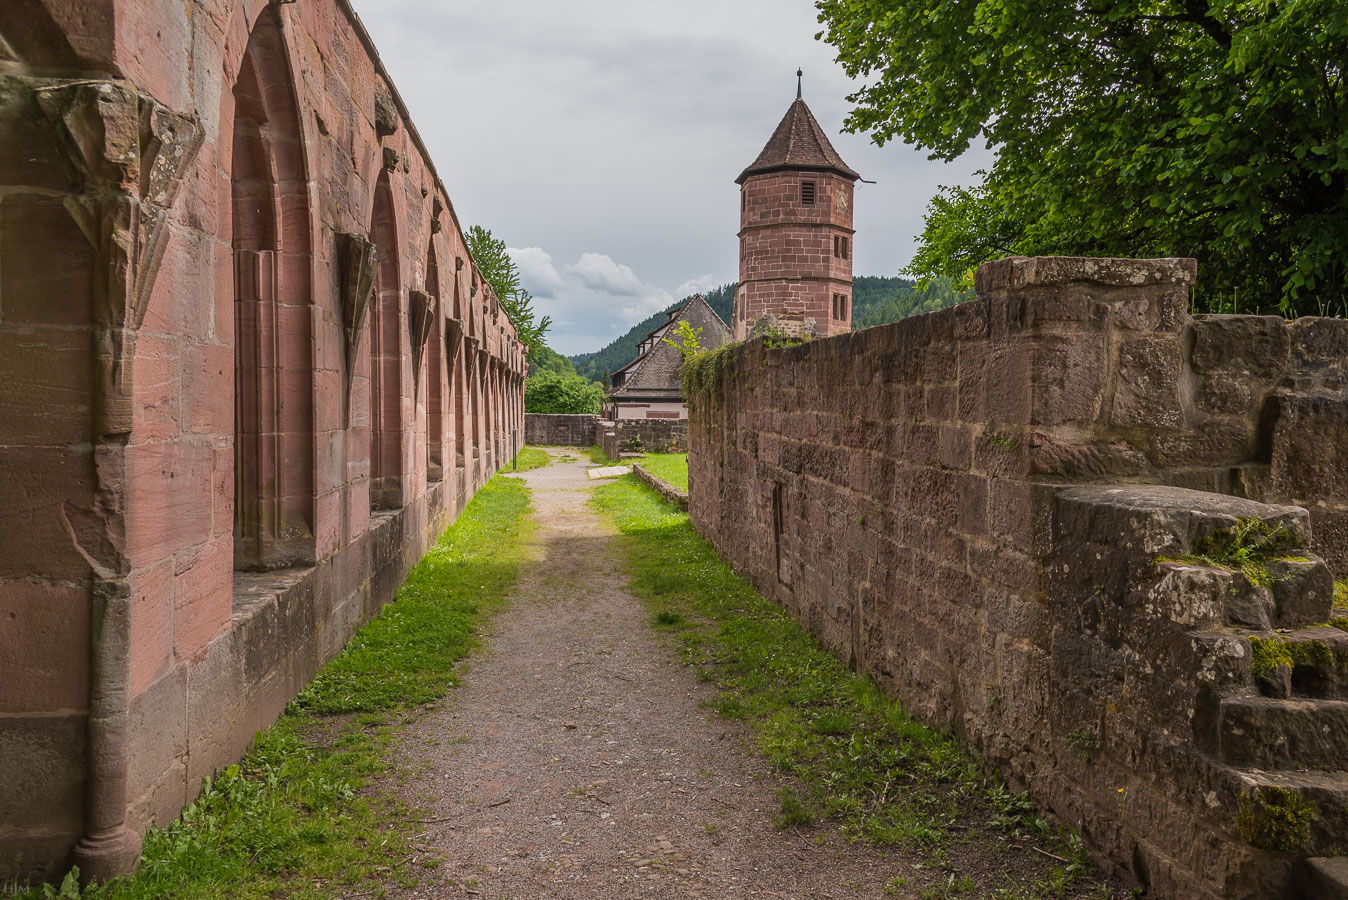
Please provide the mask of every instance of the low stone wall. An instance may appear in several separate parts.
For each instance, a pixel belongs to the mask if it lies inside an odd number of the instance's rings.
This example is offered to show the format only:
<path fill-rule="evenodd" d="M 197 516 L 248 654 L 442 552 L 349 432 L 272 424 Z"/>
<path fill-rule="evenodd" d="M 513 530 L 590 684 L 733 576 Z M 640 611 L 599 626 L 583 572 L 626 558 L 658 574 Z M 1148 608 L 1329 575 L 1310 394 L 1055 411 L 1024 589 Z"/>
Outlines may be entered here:
<path fill-rule="evenodd" d="M 525 443 L 535 446 L 593 446 L 597 444 L 601 421 L 598 415 L 541 414 L 525 413 Z"/>
<path fill-rule="evenodd" d="M 748 343 L 719 357 L 690 401 L 690 507 L 695 526 L 735 568 L 787 608 L 828 646 L 901 699 L 921 720 L 962 734 L 992 766 L 1081 833 L 1108 870 L 1161 898 L 1284 896 L 1304 855 L 1342 852 L 1348 734 L 1338 703 L 1348 692 L 1348 635 L 1332 627 L 1304 628 L 1329 620 L 1332 574 L 1316 553 L 1344 566 L 1338 530 L 1348 478 L 1345 379 L 1348 321 L 1189 315 L 1185 312 L 1196 266 L 1187 260 L 1009 259 L 979 269 L 976 301 L 896 323 L 775 351 Z M 1306 563 L 1285 564 L 1265 588 L 1232 571 L 1154 562 L 1193 550 L 1203 537 L 1244 517 L 1263 521 Z M 1300 795 L 1314 810 L 1305 838 L 1276 853 L 1253 827 L 1270 803 Z M 1288 677 L 1254 679 L 1250 635 L 1294 645 Z"/>
<path fill-rule="evenodd" d="M 661 479 L 655 476 L 638 464 L 634 464 L 632 468 L 635 474 L 639 479 L 653 488 L 666 500 L 684 510 L 688 510 L 688 494 L 678 489 Z"/>
<path fill-rule="evenodd" d="M 631 443 L 634 438 L 641 437 L 640 452 L 683 453 L 688 451 L 688 419 L 630 420 L 604 421 L 600 424 L 599 444 L 612 459 L 618 459 L 620 453 L 634 452 Z"/>

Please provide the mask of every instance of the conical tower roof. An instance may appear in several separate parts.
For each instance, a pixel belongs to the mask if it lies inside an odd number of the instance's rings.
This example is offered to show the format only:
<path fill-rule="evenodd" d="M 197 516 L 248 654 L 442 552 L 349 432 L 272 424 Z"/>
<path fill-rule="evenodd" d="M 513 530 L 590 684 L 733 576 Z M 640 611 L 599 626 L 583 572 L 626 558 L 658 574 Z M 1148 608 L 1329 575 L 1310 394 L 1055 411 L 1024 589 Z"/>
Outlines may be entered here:
<path fill-rule="evenodd" d="M 742 184 L 749 176 L 789 169 L 831 171 L 851 180 L 858 180 L 861 176 L 849 167 L 840 157 L 804 101 L 798 98 L 792 104 L 757 159 L 736 178 L 736 184 Z"/>

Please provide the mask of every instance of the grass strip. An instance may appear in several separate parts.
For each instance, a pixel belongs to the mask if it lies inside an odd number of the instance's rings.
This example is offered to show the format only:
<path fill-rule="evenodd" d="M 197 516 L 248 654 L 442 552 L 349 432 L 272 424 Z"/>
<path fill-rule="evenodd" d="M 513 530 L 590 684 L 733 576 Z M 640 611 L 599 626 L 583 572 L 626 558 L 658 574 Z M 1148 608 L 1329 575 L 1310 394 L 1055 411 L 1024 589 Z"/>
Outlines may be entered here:
<path fill-rule="evenodd" d="M 261 733 L 243 760 L 207 782 L 201 795 L 175 823 L 147 834 L 141 866 L 135 875 L 80 892 L 73 877 L 62 886 L 8 887 L 24 900 L 194 900 L 200 898 L 315 900 L 344 896 L 383 897 L 389 884 L 415 885 L 413 865 L 436 866 L 439 862 L 412 847 L 414 829 L 405 804 L 372 788 L 373 778 L 390 772 L 389 752 L 415 708 L 441 697 L 456 679 L 453 666 L 475 646 L 482 619 L 501 607 L 530 548 L 529 490 L 523 482 L 498 476 L 485 485 L 414 569 L 396 595 L 292 703 L 274 726 Z"/>
<path fill-rule="evenodd" d="M 1064 860 L 1060 866 L 1022 851 L 1003 882 L 1019 885 L 983 895 L 991 897 L 1110 896 L 1109 888 L 1097 881 L 1078 836 L 1055 828 L 1038 816 L 1026 794 L 1016 794 L 981 774 L 973 757 L 958 741 L 917 723 L 868 678 L 851 672 L 787 614 L 732 571 L 691 527 L 688 516 L 630 475 L 597 487 L 592 503 L 615 520 L 627 544 L 626 563 L 632 590 L 648 604 L 653 626 L 675 635 L 684 660 L 720 689 L 714 707 L 721 716 L 745 721 L 756 735 L 757 747 L 795 785 L 782 788 L 776 819 L 779 827 L 808 826 L 823 819 L 837 820 L 851 837 L 922 851 L 935 870 L 958 875 L 950 854 L 952 846 L 980 842 L 1004 852 L 1010 837 L 1037 846 Z M 987 856 L 965 850 L 960 856 Z"/>
<path fill-rule="evenodd" d="M 678 489 L 687 492 L 688 488 L 688 469 L 686 453 L 647 453 L 644 458 L 636 461 L 651 474 Z"/>
<path fill-rule="evenodd" d="M 612 459 L 606 454 L 602 448 L 596 445 L 580 448 L 580 452 L 590 459 L 591 463 L 595 465 L 615 465 L 616 461 Z"/>
<path fill-rule="evenodd" d="M 522 448 L 511 466 L 506 466 L 507 470 L 522 472 L 544 467 L 550 465 L 551 460 L 546 451 L 535 447 L 527 446 Z"/>

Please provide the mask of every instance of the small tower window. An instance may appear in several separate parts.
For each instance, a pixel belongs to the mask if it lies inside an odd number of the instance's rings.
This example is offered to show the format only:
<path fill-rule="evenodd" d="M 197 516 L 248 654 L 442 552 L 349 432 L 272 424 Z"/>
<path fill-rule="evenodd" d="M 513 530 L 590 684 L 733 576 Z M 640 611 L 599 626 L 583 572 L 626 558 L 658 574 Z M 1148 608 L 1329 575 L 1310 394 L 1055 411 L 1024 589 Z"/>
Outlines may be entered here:
<path fill-rule="evenodd" d="M 812 181 L 804 181 L 801 186 L 801 201 L 803 206 L 813 206 L 815 202 L 815 192 L 816 184 Z"/>
<path fill-rule="evenodd" d="M 849 238 L 842 236 L 834 235 L 834 254 L 835 258 L 844 259 L 849 259 Z"/>
<path fill-rule="evenodd" d="M 742 188 L 742 210 L 747 210 L 747 194 Z"/>

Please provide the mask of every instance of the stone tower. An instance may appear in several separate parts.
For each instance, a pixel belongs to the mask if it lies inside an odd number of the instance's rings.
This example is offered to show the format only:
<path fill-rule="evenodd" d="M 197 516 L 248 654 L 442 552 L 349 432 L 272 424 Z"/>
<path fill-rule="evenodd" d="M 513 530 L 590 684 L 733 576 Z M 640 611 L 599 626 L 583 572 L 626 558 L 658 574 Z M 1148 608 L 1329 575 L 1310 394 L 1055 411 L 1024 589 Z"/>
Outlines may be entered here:
<path fill-rule="evenodd" d="M 756 160 L 735 180 L 741 187 L 740 264 L 732 329 L 736 340 L 742 340 L 765 317 L 790 334 L 827 336 L 851 330 L 853 211 L 854 184 L 861 177 L 840 158 L 798 91 L 798 96 Z"/>

